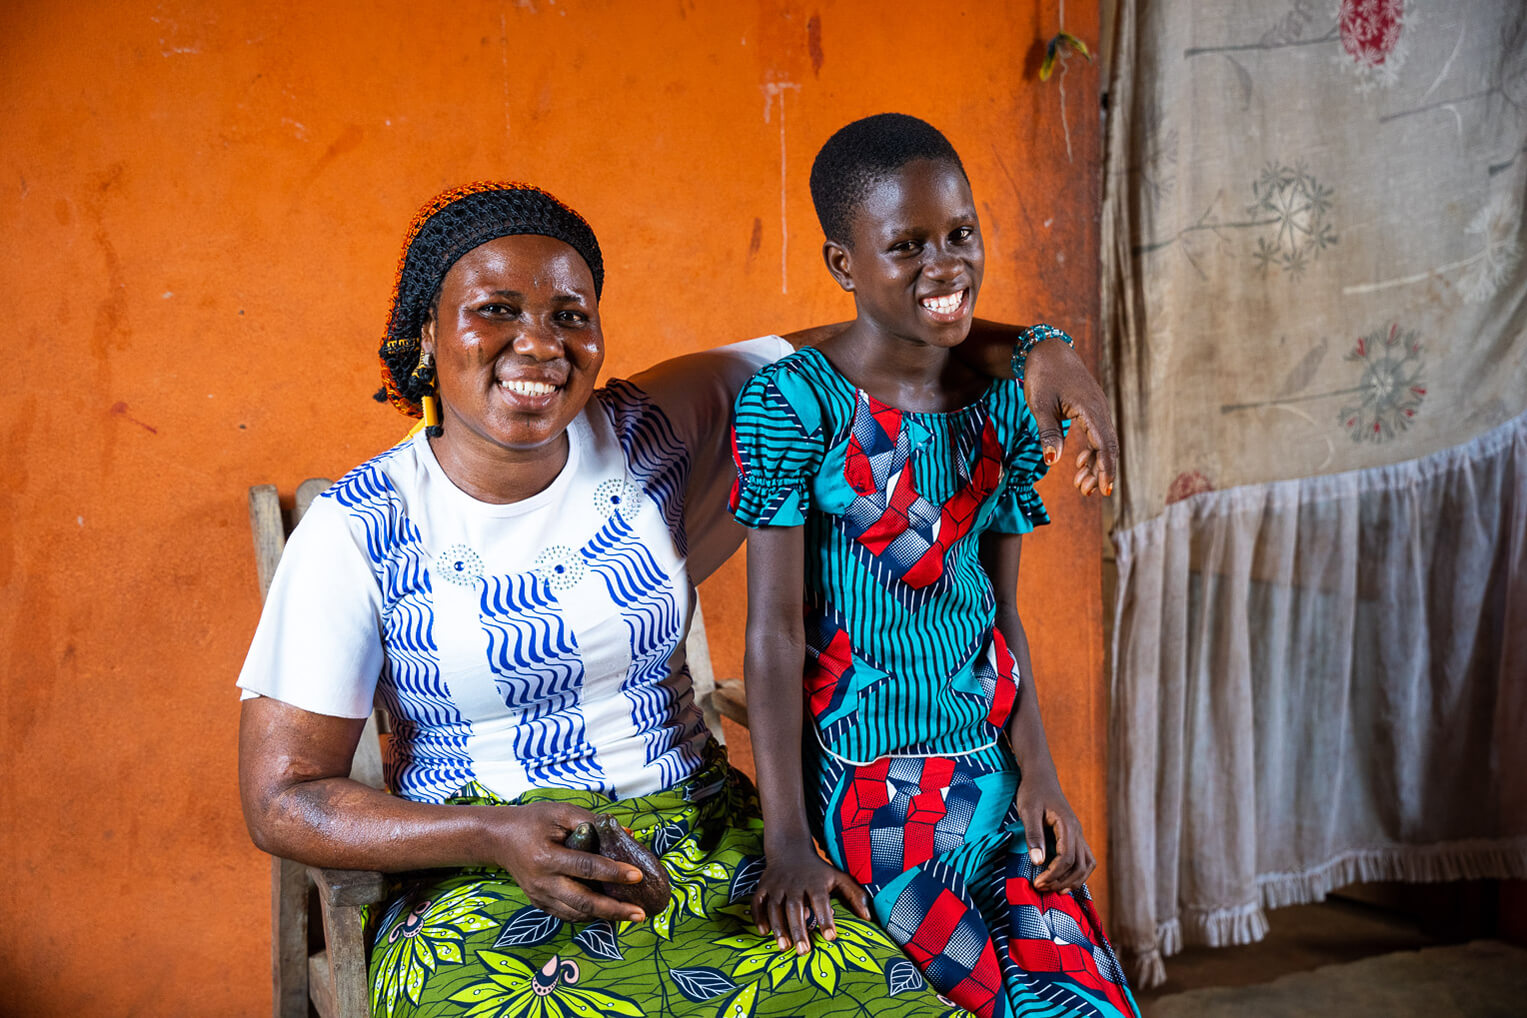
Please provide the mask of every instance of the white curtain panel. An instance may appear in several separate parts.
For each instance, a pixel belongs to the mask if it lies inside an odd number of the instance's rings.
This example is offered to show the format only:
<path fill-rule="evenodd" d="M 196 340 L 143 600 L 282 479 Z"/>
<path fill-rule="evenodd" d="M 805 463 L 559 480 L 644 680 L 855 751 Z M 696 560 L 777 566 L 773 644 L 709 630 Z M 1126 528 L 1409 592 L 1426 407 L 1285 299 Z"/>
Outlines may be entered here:
<path fill-rule="evenodd" d="M 1142 0 L 1117 6 L 1103 218 L 1105 335 L 1123 442 L 1110 760 L 1112 931 L 1146 987 L 1164 979 L 1163 959 L 1187 943 L 1234 944 L 1262 937 L 1269 907 L 1314 900 L 1350 881 L 1527 877 L 1527 308 L 1523 215 L 1527 184 L 1527 4 L 1519 0 Z"/>

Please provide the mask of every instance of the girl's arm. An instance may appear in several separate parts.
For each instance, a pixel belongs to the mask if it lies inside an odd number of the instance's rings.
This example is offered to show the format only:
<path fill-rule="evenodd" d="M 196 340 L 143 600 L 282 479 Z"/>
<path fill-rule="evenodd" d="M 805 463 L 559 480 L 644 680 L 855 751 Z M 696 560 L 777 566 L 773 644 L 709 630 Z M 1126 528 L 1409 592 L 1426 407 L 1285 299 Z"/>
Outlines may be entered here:
<path fill-rule="evenodd" d="M 1018 816 L 1023 823 L 1032 861 L 1038 866 L 1045 860 L 1045 825 L 1054 830 L 1055 857 L 1032 881 L 1037 891 L 1062 891 L 1081 886 L 1096 866 L 1095 859 L 1083 836 L 1080 823 L 1063 794 L 1041 720 L 1028 645 L 1016 605 L 1016 592 L 1022 535 L 988 532 L 982 537 L 981 560 L 993 585 L 996 602 L 996 624 L 1015 659 L 1019 681 L 1017 697 L 1007 729 L 1021 776 L 1016 801 Z"/>
<path fill-rule="evenodd" d="M 807 915 L 814 915 L 825 938 L 836 939 L 830 897 L 837 892 L 862 919 L 870 920 L 868 895 L 855 881 L 823 860 L 815 848 L 806 809 L 802 761 L 805 641 L 803 615 L 804 530 L 802 526 L 757 528 L 749 531 L 747 560 L 748 608 L 744 670 L 753 751 L 764 818 L 765 871 L 751 905 L 759 933 L 773 931 L 781 949 L 793 944 L 800 955 L 810 951 Z"/>
<path fill-rule="evenodd" d="M 421 803 L 399 798 L 349 779 L 350 764 L 365 721 L 312 713 L 267 696 L 243 700 L 239 740 L 239 777 L 244 816 L 253 841 L 262 850 L 312 866 L 390 871 L 473 865 L 499 866 L 508 871 L 537 906 L 564 919 L 581 922 L 596 918 L 642 921 L 641 909 L 596 892 L 583 881 L 639 882 L 640 870 L 595 854 L 565 848 L 562 841 L 579 822 L 595 819 L 593 813 L 570 805 L 542 803 L 521 806 L 477 807 Z"/>

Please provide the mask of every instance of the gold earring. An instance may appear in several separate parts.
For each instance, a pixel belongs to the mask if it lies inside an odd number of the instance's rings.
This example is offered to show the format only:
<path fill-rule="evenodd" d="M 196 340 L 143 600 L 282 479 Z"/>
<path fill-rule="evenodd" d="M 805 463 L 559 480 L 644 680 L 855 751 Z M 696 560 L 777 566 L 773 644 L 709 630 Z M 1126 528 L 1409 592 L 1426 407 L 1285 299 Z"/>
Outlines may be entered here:
<path fill-rule="evenodd" d="M 436 391 L 436 380 L 434 368 L 434 359 L 432 353 L 425 351 L 420 354 L 419 364 L 415 372 L 427 387 L 420 400 L 423 419 L 427 436 L 437 438 L 443 434 Z"/>

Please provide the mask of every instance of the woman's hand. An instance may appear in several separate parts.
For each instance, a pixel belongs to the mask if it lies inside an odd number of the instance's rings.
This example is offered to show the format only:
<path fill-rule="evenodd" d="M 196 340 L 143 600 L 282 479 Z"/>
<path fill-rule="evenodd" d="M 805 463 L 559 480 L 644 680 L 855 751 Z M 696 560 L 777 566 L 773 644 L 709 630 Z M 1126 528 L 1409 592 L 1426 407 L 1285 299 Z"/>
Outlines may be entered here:
<path fill-rule="evenodd" d="M 1097 491 L 1106 496 L 1111 494 L 1117 473 L 1119 445 L 1104 391 L 1071 347 L 1056 339 L 1047 339 L 1038 343 L 1028 354 L 1025 368 L 1024 391 L 1038 424 L 1046 464 L 1053 465 L 1059 461 L 1065 441 L 1060 422 L 1066 419 L 1077 420 L 1089 446 L 1076 457 L 1077 471 L 1072 482 L 1085 496 Z"/>
<path fill-rule="evenodd" d="M 348 779 L 348 772 L 365 720 L 314 714 L 273 699 L 260 697 L 242 701 L 240 738 L 240 783 L 245 816 L 253 840 L 263 850 L 312 865 L 390 872 L 460 866 L 499 865 L 510 873 L 537 907 L 566 920 L 601 919 L 642 921 L 642 909 L 600 893 L 584 881 L 635 884 L 643 878 L 640 870 L 630 864 L 567 848 L 562 842 L 578 823 L 596 820 L 596 813 L 567 804 L 537 803 L 520 806 L 450 806 L 406 800 Z"/>
<path fill-rule="evenodd" d="M 1018 815 L 1024 826 L 1031 859 L 1037 867 L 1046 859 L 1045 828 L 1049 828 L 1054 834 L 1054 857 L 1033 880 L 1034 889 L 1043 892 L 1069 891 L 1082 885 L 1095 868 L 1097 862 L 1083 836 L 1080 824 L 1054 777 L 1023 773 L 1015 801 Z"/>
<path fill-rule="evenodd" d="M 643 878 L 640 870 L 628 864 L 617 862 L 596 853 L 575 850 L 564 846 L 565 837 L 580 823 L 596 821 L 597 814 L 573 805 L 545 802 L 517 806 L 487 807 L 491 810 L 489 855 L 513 877 L 536 907 L 565 920 L 579 922 L 601 919 L 616 921 L 642 921 L 647 917 L 639 907 L 604 895 L 590 885 L 595 882 L 635 884 Z"/>
<path fill-rule="evenodd" d="M 793 943 L 798 954 L 807 954 L 811 950 L 807 918 L 814 917 L 823 936 L 830 941 L 836 939 L 831 900 L 832 895 L 838 894 L 860 918 L 871 922 L 868 894 L 857 882 L 822 859 L 810 844 L 782 852 L 769 852 L 765 871 L 752 900 L 752 912 L 759 934 L 772 930 L 781 950 Z"/>

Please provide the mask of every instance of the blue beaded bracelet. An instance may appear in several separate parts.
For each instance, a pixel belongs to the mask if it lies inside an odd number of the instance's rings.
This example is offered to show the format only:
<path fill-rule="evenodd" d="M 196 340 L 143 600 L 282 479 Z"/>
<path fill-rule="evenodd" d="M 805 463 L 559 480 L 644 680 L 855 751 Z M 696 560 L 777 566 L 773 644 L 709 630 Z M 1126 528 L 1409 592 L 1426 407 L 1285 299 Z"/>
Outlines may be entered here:
<path fill-rule="evenodd" d="M 1037 324 L 1023 329 L 1014 349 L 1011 364 L 1015 378 L 1022 382 L 1024 378 L 1024 372 L 1028 356 L 1033 347 L 1044 340 L 1053 338 L 1061 340 L 1074 349 L 1074 340 L 1062 330 L 1047 324 Z"/>

